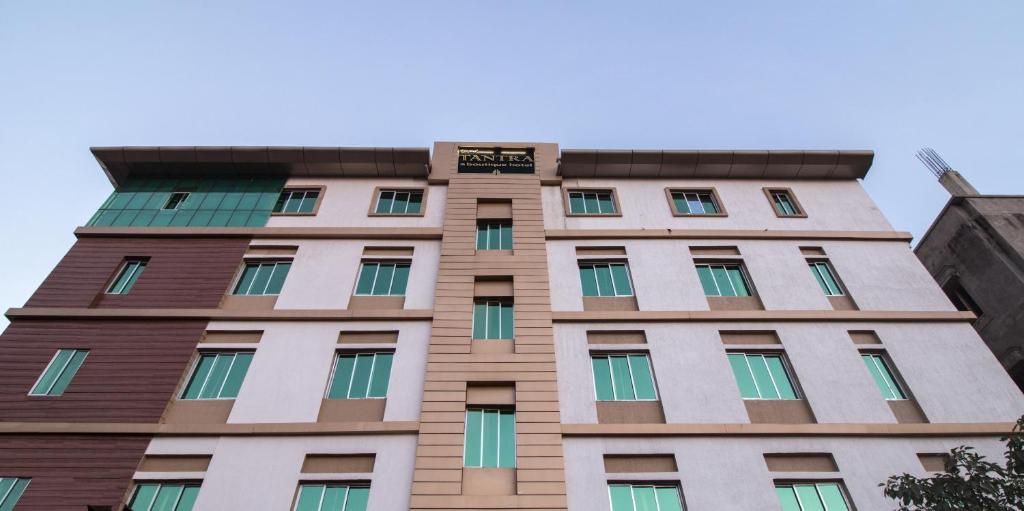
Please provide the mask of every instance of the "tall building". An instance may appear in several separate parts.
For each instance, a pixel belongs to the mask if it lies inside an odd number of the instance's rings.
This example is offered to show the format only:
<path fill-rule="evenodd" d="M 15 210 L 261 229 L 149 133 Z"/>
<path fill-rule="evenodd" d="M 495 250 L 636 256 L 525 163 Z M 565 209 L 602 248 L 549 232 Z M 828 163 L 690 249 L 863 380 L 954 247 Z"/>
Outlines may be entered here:
<path fill-rule="evenodd" d="M 935 471 L 950 448 L 967 443 L 996 458 L 1003 452 L 998 438 L 1024 410 L 1024 398 L 973 330 L 973 313 L 957 311 L 909 249 L 910 234 L 894 231 L 860 186 L 874 155 L 859 151 L 560 151 L 555 143 L 438 143 L 428 148 L 204 147 L 93 149 L 116 191 L 76 233 L 77 242 L 24 306 L 7 311 L 11 324 L 0 339 L 0 510 L 78 510 L 82 509 L 372 511 L 471 509 L 609 511 L 890 510 L 877 485 L 892 474 Z"/>
<path fill-rule="evenodd" d="M 915 253 L 958 310 L 973 312 L 977 317 L 973 324 L 978 333 L 1019 387 L 1024 391 L 1024 195 L 982 195 L 961 175 L 942 162 L 938 171 L 939 180 L 952 196 L 915 248 Z"/>

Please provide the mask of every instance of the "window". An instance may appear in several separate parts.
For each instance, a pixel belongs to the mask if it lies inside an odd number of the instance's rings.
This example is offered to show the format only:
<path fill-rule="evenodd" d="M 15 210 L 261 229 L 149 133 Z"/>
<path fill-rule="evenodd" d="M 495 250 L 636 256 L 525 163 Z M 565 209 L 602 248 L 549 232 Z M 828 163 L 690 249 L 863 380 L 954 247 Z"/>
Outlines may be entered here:
<path fill-rule="evenodd" d="M 237 396 L 253 356 L 253 352 L 211 352 L 202 353 L 184 390 L 181 395 L 181 399 L 233 399 Z"/>
<path fill-rule="evenodd" d="M 609 496 L 611 504 L 611 511 L 682 511 L 683 507 L 679 489 L 676 485 L 653 484 L 635 484 L 623 483 L 621 484 L 609 484 Z"/>
<path fill-rule="evenodd" d="M 740 264 L 697 264 L 696 269 L 706 296 L 720 296 L 724 297 L 745 296 L 752 296 L 742 268 Z"/>
<path fill-rule="evenodd" d="M 477 235 L 476 250 L 512 250 L 512 225 L 511 221 L 480 221 L 477 227 Z"/>
<path fill-rule="evenodd" d="M 850 509 L 843 491 L 838 482 L 821 482 L 819 483 L 810 483 L 776 484 L 776 490 L 784 511 L 849 511 Z"/>
<path fill-rule="evenodd" d="M 595 354 L 591 356 L 597 400 L 609 401 L 658 400 L 648 355 L 643 353 L 634 354 Z"/>
<path fill-rule="evenodd" d="M 844 293 L 833 273 L 828 263 L 824 261 L 809 261 L 808 264 L 813 274 L 824 292 L 828 296 L 842 296 Z"/>
<path fill-rule="evenodd" d="M 105 292 L 108 294 L 127 294 L 138 279 L 147 264 L 147 260 L 139 259 L 129 259 L 124 262 L 116 277 Z"/>
<path fill-rule="evenodd" d="M 320 189 L 285 189 L 281 193 L 276 202 L 273 209 L 273 213 L 313 213 L 320 194 Z"/>
<path fill-rule="evenodd" d="M 898 384 L 883 355 L 879 353 L 862 353 L 861 355 L 869 371 L 882 393 L 886 400 L 903 400 L 907 399 L 906 395 Z"/>
<path fill-rule="evenodd" d="M 28 395 L 37 396 L 58 396 L 62 395 L 87 356 L 89 350 L 71 349 L 60 349 L 54 356 Z"/>
<path fill-rule="evenodd" d="M 233 293 L 237 295 L 276 295 L 280 292 L 291 265 L 291 261 L 247 261 Z"/>
<path fill-rule="evenodd" d="M 781 354 L 739 353 L 729 353 L 728 358 L 738 384 L 743 399 L 798 399 L 797 395 Z"/>
<path fill-rule="evenodd" d="M 712 190 L 673 190 L 670 192 L 674 213 L 678 215 L 691 215 L 695 216 L 706 215 L 718 215 L 722 214 L 722 210 Z"/>
<path fill-rule="evenodd" d="M 339 353 L 336 358 L 334 370 L 328 386 L 327 399 L 333 399 L 386 398 L 394 352 L 378 352 L 376 353 Z"/>
<path fill-rule="evenodd" d="M 363 262 L 361 268 L 355 294 L 360 295 L 387 296 L 401 296 L 405 295 L 411 263 L 407 262 Z"/>
<path fill-rule="evenodd" d="M 512 468 L 516 466 L 515 412 L 511 410 L 485 409 L 467 409 L 466 415 L 464 461 L 464 466 L 478 468 Z"/>
<path fill-rule="evenodd" d="M 0 510 L 6 511 L 13 510 L 21 496 L 30 482 L 30 478 L 0 477 Z"/>
<path fill-rule="evenodd" d="M 958 310 L 972 312 L 979 318 L 983 315 L 982 309 L 961 284 L 958 278 L 954 277 L 948 280 L 942 287 L 943 291 Z"/>
<path fill-rule="evenodd" d="M 511 301 L 495 300 L 479 300 L 474 303 L 473 328 L 473 339 L 512 339 L 514 330 L 513 305 Z"/>
<path fill-rule="evenodd" d="M 366 511 L 369 493 L 369 486 L 329 483 L 302 483 L 300 487 L 296 506 L 294 511 Z"/>
<path fill-rule="evenodd" d="M 790 191 L 783 189 L 766 190 L 769 196 L 777 215 L 781 217 L 804 216 L 803 212 Z"/>
<path fill-rule="evenodd" d="M 613 215 L 618 213 L 614 198 L 614 193 L 610 190 L 591 190 L 583 191 L 568 191 L 569 205 L 569 213 L 575 215 Z"/>
<path fill-rule="evenodd" d="M 634 296 L 628 267 L 626 263 L 608 262 L 610 263 L 579 263 L 579 269 L 583 292 L 583 296 Z"/>
<path fill-rule="evenodd" d="M 424 194 L 423 190 L 380 190 L 378 194 L 374 213 L 380 215 L 417 215 L 421 213 L 422 203 Z"/>
<path fill-rule="evenodd" d="M 177 210 L 182 203 L 189 197 L 189 192 L 172 192 L 162 208 L 164 210 Z"/>
<path fill-rule="evenodd" d="M 199 492 L 200 484 L 196 483 L 166 482 L 158 483 L 137 483 L 134 494 L 128 504 L 128 509 L 135 511 L 191 511 Z"/>

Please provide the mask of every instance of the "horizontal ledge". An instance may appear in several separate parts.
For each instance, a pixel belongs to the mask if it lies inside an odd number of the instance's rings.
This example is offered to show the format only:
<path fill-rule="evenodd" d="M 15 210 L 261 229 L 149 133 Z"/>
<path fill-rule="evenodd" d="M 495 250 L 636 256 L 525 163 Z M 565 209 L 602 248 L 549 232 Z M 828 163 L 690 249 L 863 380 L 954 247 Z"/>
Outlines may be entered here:
<path fill-rule="evenodd" d="M 832 321 L 836 322 L 853 321 L 904 322 L 929 321 L 956 322 L 973 320 L 976 316 L 971 312 L 957 311 L 847 311 L 825 310 L 751 310 L 749 311 L 560 311 L 552 313 L 552 321 L 557 322 L 692 322 L 737 321 L 762 322 L 773 321 L 804 321 L 815 322 Z"/>
<path fill-rule="evenodd" d="M 550 240 L 615 239 L 793 239 L 826 240 L 879 241 L 891 241 L 910 242 L 913 237 L 909 232 L 897 231 L 856 231 L 768 230 L 718 229 L 574 229 L 552 230 L 545 230 L 546 238 Z"/>
<path fill-rule="evenodd" d="M 1015 425 L 1009 422 L 993 423 L 936 423 L 914 424 L 766 424 L 562 424 L 562 434 L 567 437 L 610 436 L 845 436 L 888 437 L 983 436 L 1008 435 Z"/>
<path fill-rule="evenodd" d="M 394 228 L 384 227 L 362 228 L 312 227 L 184 227 L 80 227 L 75 230 L 76 237 L 213 237 L 237 237 L 267 239 L 289 239 L 294 238 L 317 239 L 375 239 L 440 240 L 442 236 L 442 228 Z"/>
<path fill-rule="evenodd" d="M 433 319 L 433 311 L 428 309 L 403 309 L 399 310 L 377 309 L 358 310 L 342 309 L 282 309 L 260 310 L 147 308 L 73 308 L 27 307 L 7 309 L 6 316 L 11 319 L 46 318 L 135 319 L 202 319 L 227 321 L 231 320 L 298 321 L 361 320 L 412 321 Z"/>
<path fill-rule="evenodd" d="M 180 436 L 251 436 L 365 434 L 414 434 L 419 432 L 419 423 L 415 421 L 393 421 L 387 422 L 302 423 L 222 424 L 147 424 L 125 423 L 67 423 L 45 422 L 0 422 L 0 434 L 84 434 L 107 435 Z"/>

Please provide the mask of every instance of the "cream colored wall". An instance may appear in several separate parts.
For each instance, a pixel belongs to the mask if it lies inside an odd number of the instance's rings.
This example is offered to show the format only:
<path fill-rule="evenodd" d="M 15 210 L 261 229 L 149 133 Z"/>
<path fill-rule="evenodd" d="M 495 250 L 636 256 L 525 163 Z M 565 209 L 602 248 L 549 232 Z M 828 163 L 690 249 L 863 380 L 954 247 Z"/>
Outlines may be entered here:
<path fill-rule="evenodd" d="M 425 180 L 393 178 L 387 179 L 323 178 L 290 178 L 285 187 L 305 187 L 327 186 L 316 216 L 271 215 L 266 227 L 401 227 L 405 228 L 414 227 L 440 228 L 443 222 L 447 191 L 447 186 L 428 186 Z M 423 216 L 368 216 L 371 204 L 375 204 L 374 190 L 378 187 L 419 187 L 428 188 Z"/>

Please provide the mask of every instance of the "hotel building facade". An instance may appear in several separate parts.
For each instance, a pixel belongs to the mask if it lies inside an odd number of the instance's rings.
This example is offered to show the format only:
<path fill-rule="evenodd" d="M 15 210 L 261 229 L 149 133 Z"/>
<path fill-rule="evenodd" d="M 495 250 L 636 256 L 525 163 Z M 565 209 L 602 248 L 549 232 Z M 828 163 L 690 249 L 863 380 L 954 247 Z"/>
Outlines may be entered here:
<path fill-rule="evenodd" d="M 893 474 L 940 470 L 949 448 L 968 443 L 990 457 L 1001 458 L 1000 438 L 1024 411 L 1024 398 L 970 324 L 973 314 L 957 310 L 910 250 L 910 234 L 893 230 L 861 186 L 874 155 L 863 151 L 561 151 L 555 143 L 437 143 L 429 148 L 124 147 L 92 149 L 116 190 L 76 233 L 77 242 L 23 307 L 6 311 L 11 323 L 0 339 L 0 510 L 233 510 L 374 511 L 472 509 L 616 511 L 733 510 L 832 511 L 893 509 L 877 485 Z"/>

